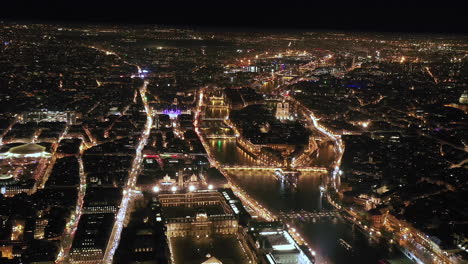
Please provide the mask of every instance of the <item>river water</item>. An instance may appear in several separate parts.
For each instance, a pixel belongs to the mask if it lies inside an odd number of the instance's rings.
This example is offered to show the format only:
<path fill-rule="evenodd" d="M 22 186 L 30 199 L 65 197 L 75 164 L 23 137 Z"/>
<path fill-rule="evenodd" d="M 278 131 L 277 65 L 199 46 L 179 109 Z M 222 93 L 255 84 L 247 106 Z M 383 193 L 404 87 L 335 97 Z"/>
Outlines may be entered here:
<path fill-rule="evenodd" d="M 359 229 L 340 217 L 330 217 L 309 221 L 296 221 L 291 224 L 303 234 L 308 243 L 318 254 L 320 263 L 377 263 L 382 259 L 387 259 L 392 263 L 410 263 L 400 252 L 383 242 L 378 242 L 369 238 Z M 301 174 L 297 187 L 294 189 L 277 181 L 272 172 L 258 171 L 240 171 L 230 172 L 237 183 L 253 197 L 274 212 L 295 210 L 296 211 L 303 209 L 308 211 L 332 209 L 319 190 L 321 182 L 321 177 L 327 177 L 325 173 L 311 172 Z M 208 140 L 212 152 L 220 162 L 226 164 L 249 165 L 254 163 L 254 159 L 247 154 L 237 146 L 235 140 L 216 140 Z M 324 165 L 333 159 L 333 148 L 327 141 L 320 145 L 319 156 L 316 165 Z M 341 238 L 352 246 L 352 250 L 348 250 L 339 242 Z"/>

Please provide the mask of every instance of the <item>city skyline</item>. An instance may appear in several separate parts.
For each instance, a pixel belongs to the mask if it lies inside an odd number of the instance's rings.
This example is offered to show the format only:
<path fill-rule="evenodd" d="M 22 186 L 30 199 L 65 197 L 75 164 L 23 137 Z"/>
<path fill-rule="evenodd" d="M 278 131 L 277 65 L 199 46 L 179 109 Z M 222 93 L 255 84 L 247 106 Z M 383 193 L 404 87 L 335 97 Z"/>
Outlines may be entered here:
<path fill-rule="evenodd" d="M 402 11 L 400 22 L 384 21 L 395 10 L 390 7 L 384 15 L 375 10 L 345 25 L 357 12 L 342 9 L 346 16 L 333 9 L 305 23 L 306 17 L 284 23 L 280 22 L 307 13 L 308 9 L 289 14 L 274 23 L 229 21 L 222 23 L 213 20 L 225 13 L 196 20 L 192 15 L 203 15 L 211 10 L 197 12 L 196 7 L 182 22 L 186 9 L 170 20 L 173 10 L 156 19 L 133 10 L 152 7 L 141 4 L 128 7 L 129 16 L 81 13 L 68 16 L 67 12 L 44 19 L 46 12 L 33 16 L 12 14 L 0 22 L 0 263 L 126 264 L 131 263 L 175 264 L 374 263 L 399 263 L 462 264 L 468 261 L 467 196 L 468 142 L 468 35 L 457 28 L 446 30 L 459 16 L 434 28 L 435 21 L 421 26 L 428 13 L 407 19 Z M 268 12 L 255 18 L 261 20 L 272 15 Z M 367 21 L 379 16 L 379 20 L 369 25 Z M 336 21 L 319 21 L 325 16 Z"/>

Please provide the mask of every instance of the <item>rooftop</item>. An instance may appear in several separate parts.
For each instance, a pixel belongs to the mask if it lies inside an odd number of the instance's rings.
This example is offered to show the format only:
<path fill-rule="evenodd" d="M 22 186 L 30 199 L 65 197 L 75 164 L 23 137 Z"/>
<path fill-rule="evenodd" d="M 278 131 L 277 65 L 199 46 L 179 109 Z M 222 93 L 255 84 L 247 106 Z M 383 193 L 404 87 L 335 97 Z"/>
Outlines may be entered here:
<path fill-rule="evenodd" d="M 32 143 L 29 143 L 21 145 L 10 148 L 7 152 L 2 154 L 8 157 L 37 157 L 50 156 L 50 153 L 47 151 L 45 146 L 42 146 L 38 144 Z"/>

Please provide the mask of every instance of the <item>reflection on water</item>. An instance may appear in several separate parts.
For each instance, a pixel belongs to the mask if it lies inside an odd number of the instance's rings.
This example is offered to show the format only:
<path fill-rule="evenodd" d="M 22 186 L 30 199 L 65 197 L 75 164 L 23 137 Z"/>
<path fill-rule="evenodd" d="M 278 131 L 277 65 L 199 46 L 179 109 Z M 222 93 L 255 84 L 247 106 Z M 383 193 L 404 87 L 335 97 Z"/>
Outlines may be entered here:
<path fill-rule="evenodd" d="M 329 141 L 324 141 L 326 142 L 320 142 L 316 145 L 318 145 L 318 155 L 317 159 L 312 162 L 312 165 L 316 166 L 327 167 L 331 165 L 335 158 L 335 155 L 333 142 Z"/>
<path fill-rule="evenodd" d="M 229 111 L 225 108 L 214 108 L 208 107 L 205 111 L 205 117 L 208 118 L 224 118 L 228 116 L 229 115 Z"/>
<path fill-rule="evenodd" d="M 312 248 L 317 251 L 320 257 L 321 263 L 376 263 L 383 258 L 401 258 L 402 254 L 394 250 L 390 250 L 390 247 L 384 243 L 369 239 L 359 228 L 352 225 L 341 218 L 331 217 L 326 218 L 316 218 L 315 220 L 307 221 L 296 220 L 292 224 L 300 230 Z M 237 171 L 230 174 L 244 190 L 267 207 L 274 211 L 298 211 L 302 209 L 309 211 L 318 210 L 326 210 L 332 208 L 320 192 L 319 187 L 321 183 L 321 176 L 325 177 L 326 175 L 320 173 L 314 172 L 305 173 L 301 175 L 296 189 L 292 189 L 279 183 L 274 176 L 273 172 L 259 171 L 254 172 Z M 339 243 L 340 238 L 344 240 L 352 246 L 352 250 L 349 251 Z M 410 263 L 404 261 L 398 263 Z"/>
<path fill-rule="evenodd" d="M 238 147 L 235 139 L 211 139 L 207 141 L 211 149 L 217 160 L 224 164 L 229 165 L 250 165 L 255 164 L 255 159 L 244 151 Z"/>
<path fill-rule="evenodd" d="M 255 159 L 237 146 L 235 139 L 209 139 L 207 141 L 212 149 L 213 153 L 220 162 L 229 165 L 250 165 L 255 163 Z M 318 156 L 316 160 L 313 161 L 312 165 L 317 166 L 329 166 L 334 159 L 334 155 L 333 144 L 329 141 L 319 144 Z"/>
<path fill-rule="evenodd" d="M 376 263 L 383 258 L 399 259 L 398 263 L 411 263 L 402 258 L 402 254 L 394 250 L 384 243 L 370 239 L 358 228 L 346 222 L 341 218 L 331 218 L 313 219 L 312 221 L 294 221 L 293 225 L 300 230 L 312 248 L 317 251 L 320 257 L 321 263 Z M 326 174 L 315 172 L 302 173 L 295 189 L 276 180 L 272 171 L 239 171 L 230 171 L 231 175 L 236 182 L 254 198 L 258 200 L 273 212 L 284 211 L 298 211 L 302 209 L 309 211 L 332 209 L 318 189 L 321 184 L 321 177 L 327 177 Z M 213 153 L 219 161 L 225 164 L 252 164 L 254 159 L 237 147 L 235 140 L 208 140 Z M 333 158 L 333 146 L 327 142 L 320 144 L 319 158 L 317 165 L 324 163 Z M 352 246 L 352 250 L 348 250 L 339 243 L 340 238 L 344 240 Z"/>
<path fill-rule="evenodd" d="M 241 186 L 255 198 L 259 200 L 269 208 L 277 212 L 280 211 L 301 210 L 302 209 L 311 211 L 314 210 L 329 209 L 330 207 L 322 208 L 322 204 L 321 194 L 318 187 L 321 181 L 320 177 L 320 173 L 314 172 L 305 172 L 301 174 L 296 188 L 291 187 L 290 185 L 279 182 L 275 177 L 272 171 L 237 171 L 232 175 L 234 179 L 236 179 Z M 309 188 L 312 186 L 317 186 L 317 188 Z"/>

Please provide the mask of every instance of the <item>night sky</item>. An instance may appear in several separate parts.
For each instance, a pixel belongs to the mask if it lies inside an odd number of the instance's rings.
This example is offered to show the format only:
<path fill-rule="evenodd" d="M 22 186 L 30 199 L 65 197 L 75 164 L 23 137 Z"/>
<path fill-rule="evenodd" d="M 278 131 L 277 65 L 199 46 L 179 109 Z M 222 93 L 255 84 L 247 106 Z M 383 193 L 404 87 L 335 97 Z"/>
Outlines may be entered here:
<path fill-rule="evenodd" d="M 11 1 L 2 3 L 0 10 L 0 17 L 6 20 L 24 22 L 59 22 L 82 23 L 162 24 L 180 26 L 225 27 L 244 29 L 254 28 L 267 29 L 333 30 L 366 31 L 449 33 L 468 34 L 468 21 L 465 17 L 467 8 L 466 4 L 454 3 L 450 1 L 388 1 L 361 1 L 357 0 L 341 1 L 326 0 L 318 1 L 291 1 L 287 0 L 275 1 L 232 1 L 227 0 L 211 1 L 178 1 L 174 0 L 166 1 L 140 1 L 136 0 L 126 1 L 88 1 L 57 1 L 44 0 L 27 2 L 21 1 Z"/>

